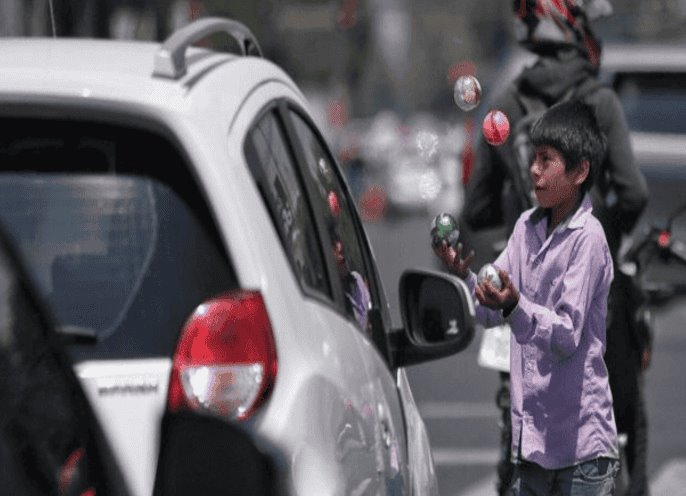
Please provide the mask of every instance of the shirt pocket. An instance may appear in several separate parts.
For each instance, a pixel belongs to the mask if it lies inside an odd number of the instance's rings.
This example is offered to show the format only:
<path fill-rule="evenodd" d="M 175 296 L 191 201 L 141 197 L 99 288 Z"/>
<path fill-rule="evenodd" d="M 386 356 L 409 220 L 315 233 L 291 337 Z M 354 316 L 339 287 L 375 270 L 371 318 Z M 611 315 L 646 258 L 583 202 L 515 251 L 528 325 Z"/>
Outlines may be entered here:
<path fill-rule="evenodd" d="M 565 286 L 565 276 L 567 268 L 567 261 L 565 257 L 549 254 L 549 261 L 545 271 L 538 280 L 538 290 L 542 299 L 549 303 L 555 303 L 559 301 L 562 295 L 562 292 Z"/>

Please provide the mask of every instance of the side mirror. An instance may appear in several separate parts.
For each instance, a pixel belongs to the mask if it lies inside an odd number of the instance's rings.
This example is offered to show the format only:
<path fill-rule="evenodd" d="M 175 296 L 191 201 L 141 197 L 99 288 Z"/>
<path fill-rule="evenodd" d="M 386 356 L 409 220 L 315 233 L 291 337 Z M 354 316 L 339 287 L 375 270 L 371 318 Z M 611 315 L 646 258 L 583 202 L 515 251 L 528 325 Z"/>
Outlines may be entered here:
<path fill-rule="evenodd" d="M 396 332 L 392 341 L 392 364 L 397 367 L 411 365 L 445 357 L 460 352 L 471 343 L 475 330 L 475 311 L 469 290 L 463 281 L 449 274 L 434 271 L 413 269 L 403 272 L 399 283 L 400 309 L 404 327 L 402 332 Z"/>
<path fill-rule="evenodd" d="M 154 496 L 187 496 L 191 495 L 216 496 L 230 494 L 236 496 L 264 496 L 283 495 L 282 471 L 285 464 L 276 450 L 260 443 L 243 427 L 211 415 L 180 411 L 166 413 L 162 419 L 160 452 L 155 483 Z"/>

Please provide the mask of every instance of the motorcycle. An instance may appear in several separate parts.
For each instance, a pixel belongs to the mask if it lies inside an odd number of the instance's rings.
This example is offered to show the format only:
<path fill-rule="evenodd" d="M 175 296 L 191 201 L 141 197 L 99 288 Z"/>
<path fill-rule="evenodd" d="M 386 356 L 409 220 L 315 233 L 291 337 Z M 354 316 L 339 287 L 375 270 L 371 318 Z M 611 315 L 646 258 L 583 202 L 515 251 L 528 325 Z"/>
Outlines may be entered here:
<path fill-rule="evenodd" d="M 673 233 L 673 228 L 675 220 L 686 212 L 686 203 L 682 203 L 668 215 L 664 227 L 653 225 L 647 228 L 643 232 L 629 247 L 625 254 L 621 257 L 620 270 L 634 278 L 640 285 L 647 295 L 651 305 L 660 305 L 666 303 L 677 296 L 686 294 L 686 278 L 678 277 L 684 274 L 674 270 L 676 265 L 686 270 L 686 243 L 676 238 Z M 649 268 L 656 265 L 665 268 L 661 273 L 662 277 L 656 277 L 655 273 L 651 274 Z"/>

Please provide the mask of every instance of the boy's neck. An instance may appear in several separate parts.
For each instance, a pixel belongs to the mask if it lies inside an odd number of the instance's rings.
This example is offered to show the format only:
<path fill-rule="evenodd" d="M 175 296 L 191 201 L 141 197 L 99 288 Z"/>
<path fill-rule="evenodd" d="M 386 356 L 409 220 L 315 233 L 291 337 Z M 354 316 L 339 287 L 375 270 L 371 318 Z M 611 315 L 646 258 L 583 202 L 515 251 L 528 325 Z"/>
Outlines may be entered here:
<path fill-rule="evenodd" d="M 575 202 L 571 204 L 571 207 L 564 206 L 560 208 L 553 208 L 548 210 L 548 223 L 546 232 L 546 236 L 550 236 L 550 235 L 558 225 L 565 221 L 566 219 L 574 214 L 580 205 L 585 193 L 579 192 Z"/>

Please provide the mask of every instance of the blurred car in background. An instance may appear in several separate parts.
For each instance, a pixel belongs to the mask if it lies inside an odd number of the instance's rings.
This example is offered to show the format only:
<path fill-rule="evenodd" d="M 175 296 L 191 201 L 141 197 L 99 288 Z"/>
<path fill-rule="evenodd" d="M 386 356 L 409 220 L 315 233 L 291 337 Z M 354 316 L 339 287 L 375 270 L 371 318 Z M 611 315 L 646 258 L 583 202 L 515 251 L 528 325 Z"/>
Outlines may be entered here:
<path fill-rule="evenodd" d="M 163 43 L 75 39 L 2 39 L 0 45 L 0 217 L 27 266 L 28 273 L 56 320 L 57 331 L 67 340 L 74 367 L 129 487 L 135 496 L 151 496 L 160 443 L 160 419 L 168 412 L 199 411 L 239 422 L 281 451 L 288 462 L 287 490 L 295 494 L 437 494 L 437 483 L 428 437 L 407 380 L 405 367 L 458 353 L 473 339 L 473 308 L 465 286 L 452 276 L 425 271 L 407 271 L 400 279 L 400 308 L 404 328 L 392 328 L 388 303 L 367 237 L 347 183 L 296 85 L 278 66 L 262 58 L 257 41 L 246 27 L 232 19 L 200 19 L 175 32 Z M 192 45 L 218 33 L 235 40 L 235 53 L 222 53 Z"/>
<path fill-rule="evenodd" d="M 351 122 L 348 128 L 354 130 L 359 144 L 359 155 L 364 164 L 365 177 L 363 191 L 373 187 L 383 193 L 384 214 L 391 217 L 396 216 L 437 213 L 442 211 L 457 212 L 461 209 L 463 193 L 460 181 L 459 154 L 464 139 L 461 123 L 451 123 L 427 114 L 414 114 L 404 119 L 394 112 L 386 110 L 369 119 Z"/>
<path fill-rule="evenodd" d="M 633 145 L 636 162 L 647 180 L 649 193 L 647 206 L 631 235 L 625 239 L 622 248 L 622 254 L 639 241 L 653 228 L 665 232 L 662 242 L 666 246 L 673 243 L 683 244 L 686 239 L 686 216 L 682 215 L 676 217 L 668 230 L 669 216 L 683 206 L 686 200 L 684 194 L 686 190 L 686 144 L 683 137 L 672 134 L 663 135 L 655 133 L 650 140 L 642 139 L 636 140 Z M 686 281 L 686 267 L 682 264 L 671 263 L 658 257 L 652 260 L 645 273 L 645 287 L 658 286 L 662 283 L 681 282 Z"/>
<path fill-rule="evenodd" d="M 667 216 L 679 203 L 686 183 L 686 43 L 609 43 L 604 46 L 600 77 L 602 81 L 615 89 L 624 109 L 631 134 L 632 145 L 636 160 L 648 182 L 650 193 L 647 207 L 632 236 L 634 238 L 651 225 L 659 225 L 665 221 Z M 682 239 L 686 239 L 681 220 L 675 226 L 675 235 Z M 628 239 L 624 246 L 628 246 Z"/>
<path fill-rule="evenodd" d="M 603 47 L 600 79 L 615 89 L 623 105 L 629 126 L 634 134 L 633 139 L 637 141 L 649 140 L 659 136 L 686 135 L 686 44 L 672 43 L 611 43 Z"/>

